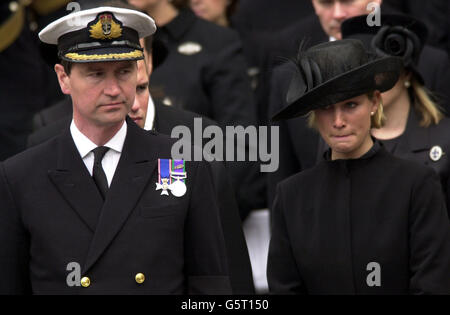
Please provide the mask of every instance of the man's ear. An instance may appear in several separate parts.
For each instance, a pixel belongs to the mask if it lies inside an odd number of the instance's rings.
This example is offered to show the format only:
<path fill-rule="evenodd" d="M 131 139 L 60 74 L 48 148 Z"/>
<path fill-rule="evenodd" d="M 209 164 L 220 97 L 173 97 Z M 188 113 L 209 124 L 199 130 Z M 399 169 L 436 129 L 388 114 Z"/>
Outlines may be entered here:
<path fill-rule="evenodd" d="M 58 80 L 62 93 L 69 95 L 71 90 L 70 87 L 70 79 L 68 75 L 66 73 L 63 66 L 60 64 L 55 64 L 54 70 L 55 70 Z"/>

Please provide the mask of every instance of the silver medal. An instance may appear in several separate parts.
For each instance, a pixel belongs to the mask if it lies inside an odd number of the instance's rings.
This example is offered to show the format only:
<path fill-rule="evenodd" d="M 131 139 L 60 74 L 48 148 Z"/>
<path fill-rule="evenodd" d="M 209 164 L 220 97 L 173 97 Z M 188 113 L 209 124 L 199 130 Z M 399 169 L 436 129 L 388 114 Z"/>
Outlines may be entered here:
<path fill-rule="evenodd" d="M 176 180 L 176 181 L 172 183 L 169 187 L 169 190 L 170 188 L 172 194 L 176 197 L 180 197 L 182 196 L 186 193 L 187 189 L 185 183 L 180 180 Z"/>

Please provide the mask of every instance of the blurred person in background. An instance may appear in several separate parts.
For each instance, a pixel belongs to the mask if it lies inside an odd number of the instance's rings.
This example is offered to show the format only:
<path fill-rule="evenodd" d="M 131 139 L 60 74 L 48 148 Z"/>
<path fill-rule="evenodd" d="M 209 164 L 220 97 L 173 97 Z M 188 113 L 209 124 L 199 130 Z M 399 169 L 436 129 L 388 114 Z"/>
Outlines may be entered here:
<path fill-rule="evenodd" d="M 367 15 L 356 17 L 344 21 L 342 25 L 342 33 L 344 38 L 354 38 L 362 40 L 367 48 L 380 56 L 394 56 L 402 58 L 403 66 L 399 79 L 393 88 L 386 92 L 382 93 L 384 114 L 386 118 L 385 123 L 381 128 L 371 130 L 372 136 L 381 141 L 389 152 L 398 157 L 419 162 L 434 169 L 440 178 L 443 191 L 447 201 L 447 207 L 450 203 L 450 159 L 448 155 L 450 151 L 450 119 L 445 117 L 429 92 L 424 85 L 424 81 L 417 67 L 422 52 L 426 42 L 428 32 L 425 24 L 412 17 L 404 15 L 392 15 L 384 14 L 381 27 L 369 27 L 366 22 Z"/>
<path fill-rule="evenodd" d="M 237 7 L 239 0 L 189 0 L 189 4 L 194 13 L 199 17 L 219 25 L 226 27 L 230 27 L 230 19 Z"/>
<path fill-rule="evenodd" d="M 45 63 L 40 53 L 37 33 L 39 20 L 66 6 L 69 1 L 65 0 L 58 0 L 52 1 L 42 0 L 1 1 L 0 6 L 0 95 L 2 104 L 0 108 L 0 161 L 5 159 L 23 150 L 26 144 L 26 139 L 32 128 L 31 123 L 32 117 L 35 112 L 45 107 L 51 97 L 58 89 L 57 82 L 53 79 L 55 89 L 47 90 L 48 74 Z M 58 96 L 62 94 L 56 92 Z"/>
<path fill-rule="evenodd" d="M 152 16 L 159 27 L 155 37 L 167 46 L 169 53 L 167 59 L 154 73 L 152 79 L 152 84 L 162 88 L 165 95 L 163 101 L 166 105 L 187 109 L 209 117 L 223 126 L 232 125 L 244 125 L 254 124 L 256 119 L 256 110 L 252 93 L 246 71 L 247 67 L 242 52 L 242 46 L 238 35 L 233 31 L 196 17 L 183 1 L 155 0 L 129 0 L 129 3 Z"/>

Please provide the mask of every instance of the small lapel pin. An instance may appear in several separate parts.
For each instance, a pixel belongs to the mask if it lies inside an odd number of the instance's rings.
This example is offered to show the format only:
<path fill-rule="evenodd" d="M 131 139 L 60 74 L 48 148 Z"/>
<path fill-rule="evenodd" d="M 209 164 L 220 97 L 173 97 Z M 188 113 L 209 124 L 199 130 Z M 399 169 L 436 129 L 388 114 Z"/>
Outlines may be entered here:
<path fill-rule="evenodd" d="M 441 158 L 443 154 L 443 151 L 441 147 L 439 146 L 433 146 L 431 150 L 430 151 L 429 155 L 431 160 L 435 162 L 439 161 Z"/>
<path fill-rule="evenodd" d="M 193 42 L 185 42 L 178 47 L 178 52 L 181 54 L 190 56 L 198 53 L 202 51 L 202 47 L 199 43 Z"/>

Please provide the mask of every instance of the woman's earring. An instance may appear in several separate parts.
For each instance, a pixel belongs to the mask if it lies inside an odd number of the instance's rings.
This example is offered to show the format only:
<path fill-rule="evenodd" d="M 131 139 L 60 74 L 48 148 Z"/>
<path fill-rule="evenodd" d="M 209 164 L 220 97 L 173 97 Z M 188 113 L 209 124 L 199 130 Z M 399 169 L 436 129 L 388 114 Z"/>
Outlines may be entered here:
<path fill-rule="evenodd" d="M 405 88 L 408 88 L 406 89 L 410 88 L 411 84 L 410 81 L 405 81 L 404 84 Z"/>
<path fill-rule="evenodd" d="M 371 114 L 372 117 L 374 114 L 374 112 L 369 113 Z"/>

